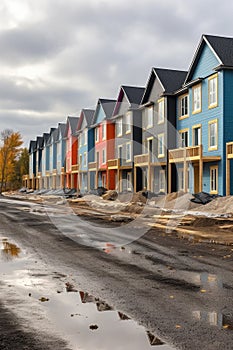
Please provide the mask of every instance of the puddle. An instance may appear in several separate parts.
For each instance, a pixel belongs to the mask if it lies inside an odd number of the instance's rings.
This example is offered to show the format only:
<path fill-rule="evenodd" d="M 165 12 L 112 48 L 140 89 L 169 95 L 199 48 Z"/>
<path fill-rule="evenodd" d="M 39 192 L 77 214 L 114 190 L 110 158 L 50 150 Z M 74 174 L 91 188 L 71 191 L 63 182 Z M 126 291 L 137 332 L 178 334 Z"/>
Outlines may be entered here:
<path fill-rule="evenodd" d="M 0 253 L 1 251 L 0 259 L 4 260 L 5 261 L 10 261 L 20 256 L 21 250 L 16 244 L 9 242 L 7 238 L 2 238 L 0 241 Z"/>
<path fill-rule="evenodd" d="M 197 283 L 204 289 L 209 290 L 219 289 L 223 288 L 223 284 L 222 279 L 218 276 L 214 274 L 210 274 L 206 272 L 203 272 L 203 273 L 195 275 L 194 280 Z"/>
<path fill-rule="evenodd" d="M 220 313 L 213 311 L 209 312 L 205 311 L 193 311 L 192 315 L 193 315 L 194 318 L 200 321 L 207 323 L 212 326 L 216 326 L 220 328 L 226 329 L 233 330 L 233 320 L 229 317 L 228 316 L 223 314 L 224 313 Z"/>
<path fill-rule="evenodd" d="M 42 303 L 49 317 L 55 325 L 57 330 L 68 337 L 72 345 L 75 349 L 78 347 L 87 350 L 107 350 L 111 349 L 144 350 L 149 349 L 154 345 L 159 350 L 173 350 L 175 349 L 166 344 L 156 335 L 148 331 L 125 314 L 116 310 L 104 301 L 84 291 L 74 292 L 64 292 L 45 295 L 50 300 L 46 303 Z M 34 298 L 38 298 L 38 295 L 34 296 Z"/>

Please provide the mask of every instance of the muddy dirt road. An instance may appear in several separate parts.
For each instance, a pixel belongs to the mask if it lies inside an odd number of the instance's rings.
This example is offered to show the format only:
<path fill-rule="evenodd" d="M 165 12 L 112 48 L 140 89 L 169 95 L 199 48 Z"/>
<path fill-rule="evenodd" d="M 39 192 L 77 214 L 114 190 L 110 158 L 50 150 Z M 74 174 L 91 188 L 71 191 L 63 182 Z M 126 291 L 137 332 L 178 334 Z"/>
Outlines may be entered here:
<path fill-rule="evenodd" d="M 71 225 L 71 219 L 62 206 L 56 209 L 10 200 L 0 199 L 0 331 L 0 349 L 20 350 L 25 349 L 35 350 L 48 349 L 118 350 L 122 349 L 133 350 L 150 349 L 153 345 L 158 350 L 185 349 L 233 349 L 233 247 L 194 242 L 179 239 L 173 235 L 151 230 L 147 232 L 143 228 L 143 222 L 129 226 L 123 223 L 114 225 L 95 220 L 88 222 L 83 218 Z M 132 237 L 138 235 L 138 228 L 145 234 L 132 242 Z M 121 237 L 128 232 L 128 243 Z M 108 239 L 116 233 L 118 240 Z"/>

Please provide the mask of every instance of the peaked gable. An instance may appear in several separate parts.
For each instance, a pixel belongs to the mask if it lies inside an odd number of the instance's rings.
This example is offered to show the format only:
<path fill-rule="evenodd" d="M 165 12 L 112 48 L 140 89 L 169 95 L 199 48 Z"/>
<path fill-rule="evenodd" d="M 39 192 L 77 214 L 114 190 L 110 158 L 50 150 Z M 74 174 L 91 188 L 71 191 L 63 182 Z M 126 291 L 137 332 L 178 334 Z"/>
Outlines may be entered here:
<path fill-rule="evenodd" d="M 110 119 L 111 117 L 115 106 L 116 100 L 106 99 L 99 99 L 97 103 L 96 109 L 93 117 L 92 124 L 94 125 L 99 123 L 106 119 Z"/>
<path fill-rule="evenodd" d="M 113 113 L 113 116 L 120 115 L 124 114 L 129 108 L 136 108 L 140 105 L 142 97 L 144 93 L 144 87 L 125 86 L 121 86 L 120 89 Z"/>
<path fill-rule="evenodd" d="M 225 63 L 229 64 L 230 62 L 233 67 L 233 56 L 231 59 L 231 63 L 228 57 L 228 45 L 229 47 L 229 51 L 233 53 L 233 39 L 229 38 L 219 37 L 208 35 L 202 35 L 201 39 L 195 53 L 189 69 L 185 80 L 185 84 L 189 83 L 189 82 L 198 78 L 204 77 L 215 71 L 214 68 L 225 64 Z"/>
<path fill-rule="evenodd" d="M 154 88 L 155 84 L 157 84 L 157 90 L 161 91 L 161 95 L 164 94 L 172 94 L 178 89 L 181 87 L 184 81 L 187 74 L 187 72 L 186 71 L 174 70 L 172 69 L 158 68 L 153 67 L 150 74 L 141 103 L 142 105 L 152 101 L 150 101 L 150 99 L 152 92 Z"/>

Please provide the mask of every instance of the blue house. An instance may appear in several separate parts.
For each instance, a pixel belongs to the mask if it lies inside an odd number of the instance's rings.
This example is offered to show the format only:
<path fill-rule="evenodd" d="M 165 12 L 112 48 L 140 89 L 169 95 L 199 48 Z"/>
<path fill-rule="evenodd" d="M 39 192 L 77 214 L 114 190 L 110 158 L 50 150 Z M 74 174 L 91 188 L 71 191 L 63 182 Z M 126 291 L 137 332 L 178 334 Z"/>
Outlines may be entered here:
<path fill-rule="evenodd" d="M 90 109 L 82 109 L 79 120 L 77 128 L 78 142 L 78 157 L 79 171 L 78 175 L 79 189 L 81 193 L 87 192 L 88 188 L 88 162 L 94 161 L 94 129 L 90 127 L 93 117 L 95 111 Z"/>
<path fill-rule="evenodd" d="M 229 38 L 207 35 L 203 35 L 196 51 L 183 85 L 177 92 L 177 149 L 169 151 L 169 164 L 170 168 L 175 165 L 177 172 L 177 190 L 189 191 L 193 193 L 203 191 L 215 194 L 226 195 L 226 143 L 233 140 L 233 63 L 233 38 Z M 171 183 L 168 185 L 171 191 Z"/>
<path fill-rule="evenodd" d="M 66 124 L 62 123 L 58 124 L 57 132 L 57 136 L 56 140 L 57 146 L 56 153 L 56 166 L 55 168 L 57 173 L 56 178 L 56 188 L 64 188 L 65 186 L 65 167 L 66 147 L 66 138 L 65 134 L 66 128 Z"/>

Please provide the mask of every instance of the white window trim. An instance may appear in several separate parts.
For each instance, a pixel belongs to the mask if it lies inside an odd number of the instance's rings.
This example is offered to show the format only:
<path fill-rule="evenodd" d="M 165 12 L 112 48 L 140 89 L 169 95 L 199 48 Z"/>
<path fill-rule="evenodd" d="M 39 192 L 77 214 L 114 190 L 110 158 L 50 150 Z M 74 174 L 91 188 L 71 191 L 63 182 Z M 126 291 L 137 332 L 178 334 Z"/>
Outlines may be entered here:
<path fill-rule="evenodd" d="M 84 155 L 83 159 L 84 157 L 83 161 L 84 159 L 83 163 L 83 166 L 86 167 L 87 167 L 87 152 L 84 152 L 83 156 Z"/>
<path fill-rule="evenodd" d="M 117 119 L 116 122 L 117 126 L 116 124 L 116 136 L 118 137 L 122 136 L 123 130 L 123 118 L 121 117 Z M 119 126 L 120 125 L 121 125 L 120 130 L 120 131 L 118 130 Z"/>
<path fill-rule="evenodd" d="M 132 160 L 132 146 L 131 142 L 127 142 L 126 145 L 126 162 L 131 162 Z M 127 148 L 128 144 L 130 147 L 130 158 L 127 158 Z"/>
<path fill-rule="evenodd" d="M 210 109 L 214 108 L 218 106 L 218 74 L 215 74 L 213 75 L 208 78 L 208 108 Z M 212 103 L 210 103 L 210 82 L 216 80 L 216 101 L 215 101 Z"/>
<path fill-rule="evenodd" d="M 105 148 L 103 149 L 102 150 L 102 164 L 106 164 L 106 148 Z M 103 156 L 104 156 L 104 157 L 103 158 Z M 104 160 L 104 158 L 105 158 L 105 159 Z"/>
<path fill-rule="evenodd" d="M 95 130 L 95 144 L 97 142 L 98 144 L 99 140 L 99 127 L 96 127 Z"/>
<path fill-rule="evenodd" d="M 218 119 L 215 119 L 208 122 L 208 149 L 209 151 L 213 151 L 218 149 Z M 215 136 L 216 140 L 216 144 L 212 146 L 210 144 L 210 137 L 211 139 L 210 130 L 210 125 L 213 125 L 211 124 L 216 124 L 216 134 Z"/>
<path fill-rule="evenodd" d="M 202 124 L 198 124 L 193 126 L 192 127 L 192 145 L 194 146 L 198 146 L 202 144 Z M 200 143 L 199 145 L 195 145 L 195 133 L 196 129 L 200 129 Z"/>
<path fill-rule="evenodd" d="M 218 165 L 214 165 L 216 166 L 210 166 L 210 193 L 213 194 L 218 194 Z M 212 177 L 212 171 L 215 170 L 216 170 L 216 189 L 214 190 L 215 189 L 211 189 Z"/>
<path fill-rule="evenodd" d="M 166 192 L 166 174 L 164 169 L 161 169 L 159 173 L 159 191 L 164 192 Z M 164 188 L 161 188 L 161 176 L 164 176 Z"/>
<path fill-rule="evenodd" d="M 162 134 L 158 134 L 158 158 L 164 158 L 165 156 L 165 137 L 163 132 Z M 160 149 L 160 138 L 164 139 L 163 140 L 163 144 L 162 142 L 163 148 L 163 153 L 159 153 Z"/>
<path fill-rule="evenodd" d="M 185 94 L 179 97 L 179 119 L 181 120 L 189 117 L 189 94 Z M 182 102 L 186 97 L 187 99 L 187 111 L 188 113 L 183 115 L 182 112 Z"/>
<path fill-rule="evenodd" d="M 126 124 L 125 129 L 126 129 L 125 134 L 130 134 L 132 131 L 132 112 L 130 111 L 126 113 L 125 122 L 126 120 L 125 126 Z M 129 129 L 127 129 L 128 127 L 129 125 Z"/>
<path fill-rule="evenodd" d="M 146 129 L 152 128 L 154 123 L 154 107 L 153 105 L 146 108 L 146 120 L 147 122 Z M 152 116 L 152 120 L 150 122 L 152 123 L 149 123 L 149 117 L 148 119 L 149 112 L 148 114 L 149 110 L 151 110 Z"/>
<path fill-rule="evenodd" d="M 165 120 L 165 100 L 166 99 L 162 98 L 158 100 L 158 124 L 163 124 Z M 162 119 L 160 119 L 160 106 L 162 106 Z"/>
<path fill-rule="evenodd" d="M 179 139 L 180 147 L 178 148 L 182 148 L 189 147 L 189 129 L 187 128 L 180 130 L 179 131 L 180 141 Z M 183 133 L 187 133 L 187 146 L 183 146 L 182 143 L 182 135 Z"/>
<path fill-rule="evenodd" d="M 202 110 L 202 85 L 200 84 L 197 85 L 192 88 L 192 114 L 196 114 L 201 112 Z M 194 91 L 198 89 L 200 89 L 200 107 L 196 109 L 194 109 Z"/>

